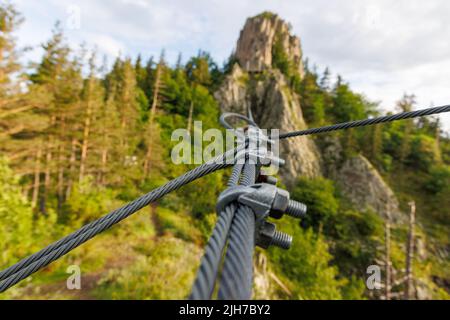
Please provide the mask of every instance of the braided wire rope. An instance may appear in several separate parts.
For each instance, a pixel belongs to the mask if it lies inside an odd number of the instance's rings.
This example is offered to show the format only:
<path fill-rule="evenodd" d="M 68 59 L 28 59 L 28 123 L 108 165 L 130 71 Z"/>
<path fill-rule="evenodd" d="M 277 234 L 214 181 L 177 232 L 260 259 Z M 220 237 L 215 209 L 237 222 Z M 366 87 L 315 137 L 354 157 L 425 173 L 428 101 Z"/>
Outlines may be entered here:
<path fill-rule="evenodd" d="M 359 120 L 336 124 L 327 126 L 296 131 L 285 133 L 280 134 L 278 138 L 282 139 L 299 136 L 309 135 L 352 128 L 365 126 L 407 119 L 425 116 L 447 112 L 450 112 L 450 105 L 445 105 L 443 106 L 430 108 L 414 111 L 404 112 L 396 114 L 378 117 L 369 119 Z"/>
<path fill-rule="evenodd" d="M 218 299 L 225 300 L 246 300 L 251 298 L 252 293 L 253 271 L 253 254 L 255 246 L 254 240 L 255 226 L 255 214 L 249 207 L 240 205 L 233 219 L 229 235 L 229 241 L 224 262 L 219 286 Z"/>
<path fill-rule="evenodd" d="M 226 243 L 228 234 L 232 220 L 235 214 L 236 208 L 236 204 L 230 204 L 221 212 L 211 235 L 209 239 L 196 276 L 189 299 L 194 300 L 201 300 L 210 299 L 213 293 L 217 276 L 219 269 L 222 256 Z M 244 164 L 236 163 L 234 166 L 227 185 L 229 188 L 238 184 Z"/>
<path fill-rule="evenodd" d="M 254 215 L 251 209 L 245 206 L 232 204 L 225 207 L 225 210 L 219 213 L 219 217 L 215 227 L 209 240 L 192 288 L 190 299 L 200 300 L 210 299 L 213 293 L 219 271 L 222 255 L 226 245 L 229 232 L 230 241 L 225 258 L 232 261 L 233 265 L 240 269 L 240 264 L 244 262 L 244 267 L 249 264 L 252 265 L 252 255 L 254 244 L 244 239 L 245 235 L 241 232 L 245 229 L 250 234 L 252 239 L 254 238 Z M 238 163 L 234 165 L 227 187 L 237 186 L 241 177 L 240 185 L 249 185 L 255 182 L 256 172 L 256 166 L 249 164 L 248 158 L 244 164 Z M 251 291 L 252 273 L 246 272 L 245 282 L 237 281 L 238 286 L 244 284 L 244 288 L 236 288 L 232 293 L 239 293 L 250 292 L 247 299 L 251 296 Z M 241 260 L 242 256 L 237 256 L 235 250 L 241 251 L 242 241 L 247 241 L 243 244 L 246 249 L 246 260 Z M 244 218 L 240 217 L 236 219 L 236 214 L 253 216 L 253 227 L 251 227 L 251 217 Z M 229 230 L 233 224 L 233 231 Z M 225 259 L 224 265 L 228 265 L 226 261 Z M 231 268 L 227 267 L 228 272 Z M 222 293 L 227 294 L 228 291 Z M 227 252 L 231 249 L 231 252 Z"/>
<path fill-rule="evenodd" d="M 238 204 L 237 210 L 232 222 L 229 234 L 229 242 L 224 260 L 222 273 L 219 285 L 218 299 L 225 300 L 235 300 L 250 299 L 252 294 L 253 274 L 253 256 L 255 245 L 255 214 L 251 208 L 244 205 Z M 246 162 L 243 171 L 241 184 L 247 186 L 255 183 L 256 177 L 256 165 Z"/>
<path fill-rule="evenodd" d="M 65 254 L 92 238 L 96 235 L 104 231 L 156 200 L 190 182 L 220 169 L 233 165 L 219 159 L 226 159 L 227 154 L 237 152 L 239 148 L 230 151 L 174 179 L 118 209 L 86 225 L 69 235 L 53 243 L 36 253 L 31 255 L 6 269 L 0 272 L 0 292 L 4 291 L 35 272 L 41 269 Z"/>

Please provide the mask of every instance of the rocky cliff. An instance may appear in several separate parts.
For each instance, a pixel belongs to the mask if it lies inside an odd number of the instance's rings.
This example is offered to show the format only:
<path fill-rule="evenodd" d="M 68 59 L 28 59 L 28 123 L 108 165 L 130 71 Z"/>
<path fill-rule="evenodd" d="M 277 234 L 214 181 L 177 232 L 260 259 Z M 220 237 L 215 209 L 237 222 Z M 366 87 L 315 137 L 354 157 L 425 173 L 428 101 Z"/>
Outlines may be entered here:
<path fill-rule="evenodd" d="M 342 191 L 350 199 L 357 209 L 361 210 L 370 209 L 378 213 L 384 218 L 388 218 L 393 222 L 405 221 L 399 209 L 399 204 L 395 195 L 391 189 L 383 180 L 379 173 L 367 159 L 363 155 L 359 155 L 346 160 L 339 170 L 337 177 L 337 183 Z"/>
<path fill-rule="evenodd" d="M 302 52 L 299 39 L 291 34 L 289 25 L 277 16 L 269 12 L 247 19 L 238 39 L 235 55 L 236 63 L 215 94 L 222 112 L 236 112 L 246 114 L 250 108 L 257 122 L 263 128 L 276 128 L 283 132 L 307 128 L 302 112 L 301 102 L 297 94 L 291 90 L 287 77 L 273 66 L 274 46 L 284 51 L 284 55 L 299 77 L 303 77 Z M 369 161 L 361 156 L 343 161 L 341 157 L 342 150 L 337 139 L 321 151 L 311 137 L 299 137 L 282 141 L 280 145 L 280 153 L 287 163 L 279 172 L 286 186 L 292 186 L 299 176 L 314 177 L 325 176 L 335 180 L 347 197 L 360 209 L 371 208 L 384 217 L 389 216 L 396 221 L 402 216 L 398 208 L 398 202 L 392 191 Z"/>
<path fill-rule="evenodd" d="M 278 42 L 282 49 L 292 64 L 296 66 L 297 71 L 302 77 L 304 72 L 302 58 L 302 52 L 299 38 L 290 34 L 290 26 L 276 15 L 268 12 L 265 12 L 257 16 L 248 19 L 241 32 L 237 44 L 235 57 L 243 69 L 248 72 L 260 72 L 264 70 L 272 68 L 274 46 Z"/>
<path fill-rule="evenodd" d="M 279 37 L 286 51 L 293 56 L 287 55 L 298 68 L 299 74 L 303 74 L 303 68 L 301 64 L 301 54 L 300 41 L 295 37 L 289 34 L 289 28 L 287 24 L 275 15 L 268 16 L 262 15 L 248 19 L 240 35 L 235 55 L 238 62 L 234 66 L 215 95 L 222 111 L 245 113 L 250 108 L 257 122 L 262 128 L 273 129 L 280 129 L 280 131 L 289 131 L 306 127 L 302 113 L 298 96 L 290 90 L 286 78 L 278 69 L 272 68 L 272 49 L 275 37 Z M 314 142 L 307 136 L 283 141 L 280 146 L 280 150 L 287 164 L 282 168 L 281 175 L 286 185 L 292 185 L 299 174 L 310 177 L 321 175 L 320 155 Z"/>

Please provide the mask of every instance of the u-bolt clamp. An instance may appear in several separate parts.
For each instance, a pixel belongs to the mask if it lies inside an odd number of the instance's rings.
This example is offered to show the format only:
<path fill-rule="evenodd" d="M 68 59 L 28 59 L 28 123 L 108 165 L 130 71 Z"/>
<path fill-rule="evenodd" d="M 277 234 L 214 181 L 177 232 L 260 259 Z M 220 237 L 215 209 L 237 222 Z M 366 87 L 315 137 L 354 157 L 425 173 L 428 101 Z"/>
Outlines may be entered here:
<path fill-rule="evenodd" d="M 251 208 L 255 215 L 256 219 L 256 230 L 255 241 L 258 246 L 266 248 L 272 245 L 278 246 L 288 250 L 292 241 L 292 237 L 275 229 L 275 225 L 265 220 L 270 216 L 279 220 L 285 213 L 292 216 L 298 218 L 304 217 L 306 213 L 306 206 L 289 198 L 289 192 L 267 183 L 260 183 L 249 186 L 242 186 L 240 185 L 229 188 L 220 194 L 216 206 L 216 212 L 221 213 L 229 203 L 236 202 L 245 205 Z"/>

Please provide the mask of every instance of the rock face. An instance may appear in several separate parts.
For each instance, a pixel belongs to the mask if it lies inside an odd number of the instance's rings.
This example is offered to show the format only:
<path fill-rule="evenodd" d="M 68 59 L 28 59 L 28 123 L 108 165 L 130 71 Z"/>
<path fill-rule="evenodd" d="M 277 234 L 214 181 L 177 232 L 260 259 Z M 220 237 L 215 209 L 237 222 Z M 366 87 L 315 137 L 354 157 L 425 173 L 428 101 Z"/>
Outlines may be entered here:
<path fill-rule="evenodd" d="M 249 18 L 241 32 L 237 45 L 235 56 L 241 67 L 248 72 L 259 72 L 272 67 L 273 49 L 274 45 L 278 44 L 286 54 L 287 58 L 296 66 L 300 75 L 303 76 L 302 52 L 299 38 L 290 34 L 290 26 L 276 15 L 271 13 L 266 12 L 252 18 Z"/>
<path fill-rule="evenodd" d="M 394 222 L 401 222 L 405 220 L 399 209 L 399 203 L 393 192 L 390 188 L 383 180 L 378 172 L 364 156 L 359 155 L 345 161 L 337 174 L 337 182 L 344 194 L 352 201 L 356 208 L 362 210 L 371 209 L 378 213 L 385 218 L 389 218 Z"/>
<path fill-rule="evenodd" d="M 290 27 L 276 15 L 267 12 L 247 20 L 238 40 L 235 55 L 237 62 L 215 94 L 222 112 L 235 112 L 245 114 L 250 109 L 256 121 L 261 128 L 278 129 L 282 132 L 292 131 L 307 128 L 302 113 L 300 99 L 291 89 L 285 75 L 272 66 L 274 44 L 280 45 L 291 65 L 295 66 L 297 74 L 303 76 L 303 67 L 301 63 L 302 53 L 299 39 L 290 34 Z M 361 210 L 370 208 L 385 217 L 389 215 L 393 221 L 398 221 L 402 216 L 398 208 L 398 202 L 393 192 L 368 160 L 362 156 L 344 160 L 339 139 L 330 137 L 326 147 L 322 147 L 321 153 L 311 137 L 298 137 L 284 140 L 280 144 L 280 153 L 286 161 L 286 165 L 281 168 L 280 174 L 283 181 L 288 187 L 293 185 L 299 176 L 314 177 L 323 175 L 336 181 L 346 196 Z"/>
<path fill-rule="evenodd" d="M 228 75 L 215 95 L 223 112 L 235 112 L 247 114 L 247 109 L 251 109 L 255 119 L 261 128 L 276 129 L 283 131 L 291 131 L 306 128 L 302 113 L 298 96 L 291 91 L 283 74 L 277 69 L 271 68 L 271 50 L 274 34 L 278 32 L 283 39 L 288 39 L 286 43 L 288 49 L 295 53 L 293 59 L 301 59 L 299 40 L 294 41 L 292 36 L 288 33 L 289 28 L 282 20 L 275 16 L 269 18 L 257 17 L 248 19 L 239 39 L 236 55 L 240 63 L 233 66 L 232 72 Z M 317 147 L 311 139 L 306 136 L 282 141 L 280 145 L 280 151 L 287 164 L 279 171 L 286 185 L 291 185 L 299 175 L 310 177 L 321 175 L 321 160 Z M 257 72 L 253 67 L 262 65 L 263 71 Z"/>

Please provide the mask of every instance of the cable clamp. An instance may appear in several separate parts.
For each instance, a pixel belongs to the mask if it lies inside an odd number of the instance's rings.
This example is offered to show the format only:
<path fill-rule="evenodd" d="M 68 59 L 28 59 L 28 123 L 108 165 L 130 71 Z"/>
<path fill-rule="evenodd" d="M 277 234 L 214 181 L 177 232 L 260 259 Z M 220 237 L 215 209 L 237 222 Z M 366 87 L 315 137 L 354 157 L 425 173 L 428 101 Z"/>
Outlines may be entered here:
<path fill-rule="evenodd" d="M 258 218 L 264 218 L 268 216 L 277 193 L 278 188 L 273 185 L 265 183 L 261 183 L 248 186 L 239 185 L 228 188 L 219 195 L 216 207 L 216 212 L 219 213 L 223 211 L 227 205 L 233 202 L 237 202 L 249 206 L 255 213 Z"/>
<path fill-rule="evenodd" d="M 272 184 L 266 183 L 258 183 L 250 186 L 245 186 L 239 185 L 228 188 L 220 194 L 217 201 L 216 210 L 218 214 L 226 209 L 225 207 L 234 202 L 250 207 L 255 215 L 255 243 L 262 248 L 266 248 L 273 245 L 286 249 L 289 248 L 292 241 L 292 237 L 277 230 L 274 224 L 266 221 L 269 216 L 276 219 L 280 219 L 284 213 L 296 218 L 301 218 L 305 216 L 307 209 L 305 205 L 299 202 L 291 200 L 288 191 L 281 189 Z"/>
<path fill-rule="evenodd" d="M 307 209 L 305 205 L 296 201 L 290 199 L 290 195 L 288 191 L 281 189 L 270 183 L 258 183 L 250 186 L 245 186 L 239 185 L 228 188 L 220 194 L 217 201 L 216 210 L 218 214 L 224 210 L 226 206 L 233 202 L 237 202 L 250 207 L 254 212 L 258 219 L 264 219 L 270 216 L 276 219 L 280 219 L 284 213 L 296 218 L 301 218 L 305 216 Z"/>

